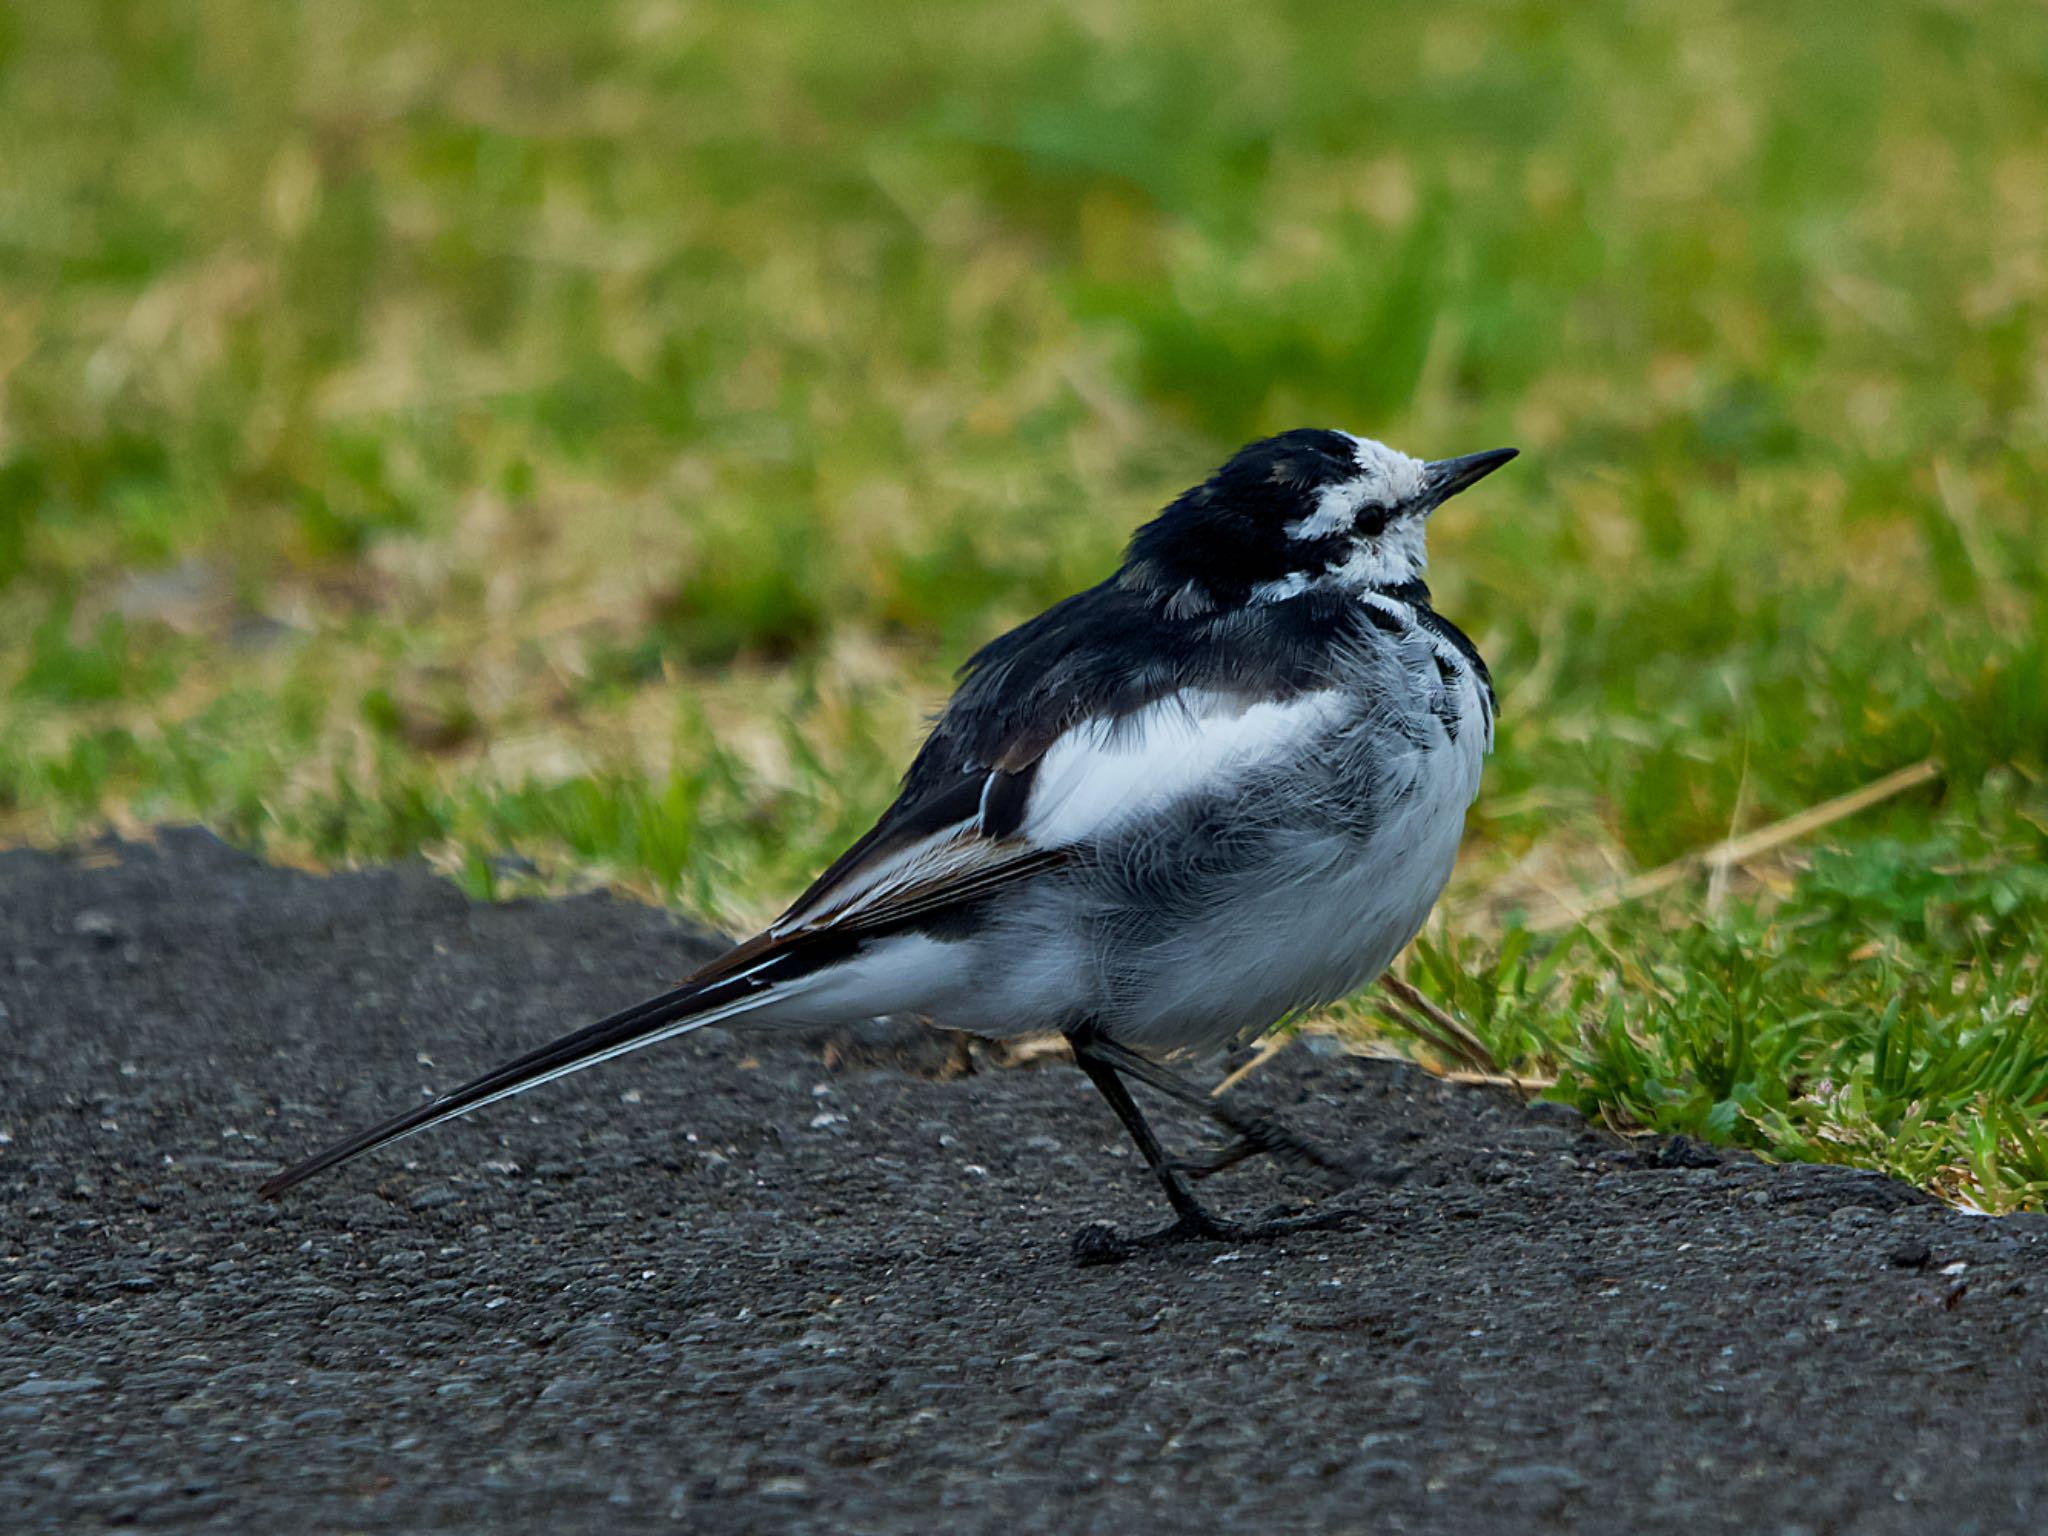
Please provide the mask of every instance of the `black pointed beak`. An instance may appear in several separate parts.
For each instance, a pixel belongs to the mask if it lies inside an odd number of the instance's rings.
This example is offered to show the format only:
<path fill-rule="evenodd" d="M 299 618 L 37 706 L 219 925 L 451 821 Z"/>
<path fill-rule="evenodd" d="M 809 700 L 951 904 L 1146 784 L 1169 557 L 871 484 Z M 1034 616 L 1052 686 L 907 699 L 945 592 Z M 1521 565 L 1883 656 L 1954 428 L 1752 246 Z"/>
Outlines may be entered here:
<path fill-rule="evenodd" d="M 1426 463 L 1423 475 L 1423 492 L 1427 506 L 1432 509 L 1516 457 L 1519 451 L 1514 448 L 1502 448 Z"/>

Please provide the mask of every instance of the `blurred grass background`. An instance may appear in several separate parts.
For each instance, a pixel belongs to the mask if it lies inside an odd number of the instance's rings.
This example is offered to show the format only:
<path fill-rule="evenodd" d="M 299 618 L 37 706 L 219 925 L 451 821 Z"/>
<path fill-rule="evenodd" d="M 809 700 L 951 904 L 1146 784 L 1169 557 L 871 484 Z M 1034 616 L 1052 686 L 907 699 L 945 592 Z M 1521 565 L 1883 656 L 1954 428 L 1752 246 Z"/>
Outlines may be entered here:
<path fill-rule="evenodd" d="M 2048 1013 L 2035 1002 L 2047 923 L 2048 13 L 2034 0 L 1421 4 L 760 4 L 30 0 L 0 14 L 0 839 L 41 841 L 196 817 L 272 857 L 319 865 L 426 854 L 482 896 L 609 880 L 735 925 L 767 915 L 879 810 L 950 670 L 975 643 L 1108 570 L 1130 528 L 1247 437 L 1297 424 L 1340 425 L 1433 457 L 1514 442 L 1526 456 L 1434 526 L 1438 600 L 1480 640 L 1504 689 L 1503 731 L 1446 918 L 1405 969 L 1510 1068 L 1613 1120 L 1885 1167 L 1991 1209 L 2048 1199 Z M 1527 917 L 1927 758 L 1941 777 L 1804 840 L 1605 912 L 1565 938 Z"/>

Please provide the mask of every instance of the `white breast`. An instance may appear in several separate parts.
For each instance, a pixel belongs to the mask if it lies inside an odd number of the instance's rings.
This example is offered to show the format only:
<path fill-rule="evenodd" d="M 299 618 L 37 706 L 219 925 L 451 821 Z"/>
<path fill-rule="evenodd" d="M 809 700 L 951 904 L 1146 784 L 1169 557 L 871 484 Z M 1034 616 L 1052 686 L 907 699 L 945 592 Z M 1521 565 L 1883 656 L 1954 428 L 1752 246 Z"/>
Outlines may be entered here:
<path fill-rule="evenodd" d="M 1176 922 L 1109 956 L 1113 998 L 1104 1024 L 1119 1040 L 1148 1051 L 1207 1050 L 1294 1012 L 1332 1002 L 1377 976 L 1421 929 L 1450 875 L 1491 738 L 1491 711 L 1476 673 L 1462 655 L 1403 612 L 1411 627 L 1361 656 L 1354 689 L 1318 696 L 1315 714 L 1268 762 L 1287 765 L 1284 774 L 1247 773 L 1223 811 L 1242 835 L 1230 853 L 1201 868 L 1195 887 L 1175 892 Z M 1153 856 L 1166 861 L 1175 853 L 1163 837 Z"/>
<path fill-rule="evenodd" d="M 1377 976 L 1422 927 L 1454 866 L 1465 813 L 1479 782 L 1480 732 L 1466 730 L 1454 743 L 1438 724 L 1431 746 L 1380 762 L 1398 778 L 1389 811 L 1365 838 L 1304 823 L 1274 834 L 1262 865 L 1216 883 L 1215 899 L 1202 916 L 1157 946 L 1134 984 L 1123 989 L 1111 1028 L 1117 1039 L 1148 1051 L 1211 1050 L 1291 1014 L 1332 1002 Z"/>

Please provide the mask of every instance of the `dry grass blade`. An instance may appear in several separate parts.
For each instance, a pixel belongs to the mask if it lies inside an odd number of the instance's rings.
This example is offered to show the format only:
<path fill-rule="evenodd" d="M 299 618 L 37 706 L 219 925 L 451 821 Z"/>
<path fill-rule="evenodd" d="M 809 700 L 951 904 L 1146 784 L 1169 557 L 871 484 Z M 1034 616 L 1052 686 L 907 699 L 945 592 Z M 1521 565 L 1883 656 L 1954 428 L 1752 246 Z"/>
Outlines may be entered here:
<path fill-rule="evenodd" d="M 1595 914 L 1646 897 L 1678 883 L 1701 870 L 1720 872 L 1736 867 L 1895 796 L 1940 778 L 1941 766 L 1930 758 L 1897 770 L 1858 789 L 1802 811 L 1762 829 L 1716 843 L 1581 900 L 1553 895 L 1557 910 L 1530 917 L 1528 928 L 1540 932 L 1567 928 Z"/>
<path fill-rule="evenodd" d="M 1463 1053 L 1454 1038 L 1442 1035 L 1436 1031 L 1423 1019 L 1410 1013 L 1389 999 L 1382 998 L 1374 1006 L 1384 1022 L 1427 1043 L 1446 1059 L 1453 1061 L 1463 1059 Z"/>
<path fill-rule="evenodd" d="M 1046 1033 L 984 1043 L 985 1053 L 993 1065 L 1004 1069 L 1034 1066 L 1047 1062 L 1072 1061 L 1072 1047 L 1064 1036 L 1056 1033 Z"/>
<path fill-rule="evenodd" d="M 1485 1044 L 1468 1027 L 1403 980 L 1388 974 L 1379 981 L 1384 996 L 1378 1007 L 1393 1022 L 1436 1046 L 1446 1057 L 1459 1061 L 1475 1072 L 1497 1076 L 1505 1075 Z"/>
<path fill-rule="evenodd" d="M 1519 1093 L 1536 1094 L 1555 1086 L 1559 1080 L 1556 1075 L 1526 1077 L 1503 1073 L 1490 1073 L 1467 1070 L 1449 1070 L 1439 1074 L 1444 1080 L 1463 1085 L 1504 1087 Z"/>
<path fill-rule="evenodd" d="M 1272 1035 L 1262 1042 L 1256 1054 L 1250 1059 L 1232 1071 L 1211 1090 L 1212 1096 L 1219 1097 L 1267 1064 L 1285 1049 L 1293 1038 L 1292 1033 Z"/>

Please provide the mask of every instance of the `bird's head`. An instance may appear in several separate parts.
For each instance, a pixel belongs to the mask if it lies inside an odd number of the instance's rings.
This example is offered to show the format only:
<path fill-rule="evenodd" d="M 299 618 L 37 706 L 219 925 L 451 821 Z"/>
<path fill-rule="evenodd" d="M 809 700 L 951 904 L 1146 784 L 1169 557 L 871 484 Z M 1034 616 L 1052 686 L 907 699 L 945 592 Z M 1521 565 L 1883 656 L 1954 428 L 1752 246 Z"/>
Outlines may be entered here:
<path fill-rule="evenodd" d="M 1516 456 L 1516 449 L 1499 449 L 1438 461 L 1417 460 L 1375 441 L 1335 430 L 1297 429 L 1250 444 L 1135 533 L 1119 580 L 1159 594 L 1176 616 L 1192 616 L 1239 602 L 1281 599 L 1323 584 L 1358 591 L 1393 589 L 1418 579 L 1426 565 L 1424 521 L 1444 501 Z"/>

